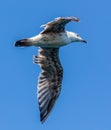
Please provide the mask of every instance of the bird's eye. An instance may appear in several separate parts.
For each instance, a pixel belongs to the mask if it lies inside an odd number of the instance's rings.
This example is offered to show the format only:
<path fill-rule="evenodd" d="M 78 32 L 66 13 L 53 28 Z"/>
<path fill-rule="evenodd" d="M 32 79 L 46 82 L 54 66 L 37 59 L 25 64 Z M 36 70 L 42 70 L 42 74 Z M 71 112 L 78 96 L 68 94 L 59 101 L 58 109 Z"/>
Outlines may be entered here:
<path fill-rule="evenodd" d="M 78 33 L 76 36 L 79 37 Z"/>

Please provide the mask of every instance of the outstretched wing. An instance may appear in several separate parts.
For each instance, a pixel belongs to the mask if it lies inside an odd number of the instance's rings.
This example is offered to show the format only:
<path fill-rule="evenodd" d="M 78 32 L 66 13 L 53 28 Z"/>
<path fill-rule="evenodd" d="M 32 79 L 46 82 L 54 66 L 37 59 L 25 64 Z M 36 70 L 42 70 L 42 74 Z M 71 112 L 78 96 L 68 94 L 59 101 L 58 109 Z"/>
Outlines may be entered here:
<path fill-rule="evenodd" d="M 79 18 L 73 17 L 69 17 L 61 18 L 63 17 L 59 17 L 57 18 L 53 21 L 46 23 L 48 24 L 42 25 L 44 28 L 44 29 L 41 33 L 41 34 L 51 32 L 56 32 L 57 33 L 65 31 L 65 25 L 70 22 L 72 21 L 79 22 L 80 21 Z"/>
<path fill-rule="evenodd" d="M 39 78 L 38 85 L 38 98 L 40 113 L 41 122 L 44 122 L 47 118 L 53 107 L 59 95 L 60 94 L 62 81 L 63 71 L 59 58 L 58 54 L 59 52 L 59 48 L 40 48 L 39 52 L 39 56 L 34 56 L 34 61 L 41 66 L 42 71 Z"/>

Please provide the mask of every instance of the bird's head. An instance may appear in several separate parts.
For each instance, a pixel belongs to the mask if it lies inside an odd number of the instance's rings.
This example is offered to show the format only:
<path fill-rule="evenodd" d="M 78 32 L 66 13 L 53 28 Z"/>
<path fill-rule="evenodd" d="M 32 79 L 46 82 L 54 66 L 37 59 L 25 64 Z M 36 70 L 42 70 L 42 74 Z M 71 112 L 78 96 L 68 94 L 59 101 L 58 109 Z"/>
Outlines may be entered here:
<path fill-rule="evenodd" d="M 69 36 L 71 40 L 71 42 L 80 42 L 87 43 L 87 41 L 79 36 L 77 33 L 72 32 L 68 32 L 69 34 Z"/>

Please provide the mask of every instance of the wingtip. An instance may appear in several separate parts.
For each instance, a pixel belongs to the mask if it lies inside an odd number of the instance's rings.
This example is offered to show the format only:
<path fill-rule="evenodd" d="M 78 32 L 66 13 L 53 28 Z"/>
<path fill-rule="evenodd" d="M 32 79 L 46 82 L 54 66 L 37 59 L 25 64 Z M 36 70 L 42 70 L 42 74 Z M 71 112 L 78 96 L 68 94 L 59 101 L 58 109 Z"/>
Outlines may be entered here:
<path fill-rule="evenodd" d="M 80 22 L 80 19 L 76 17 L 72 16 L 73 21 L 78 22 Z"/>
<path fill-rule="evenodd" d="M 73 21 L 78 22 L 80 21 L 80 19 L 76 17 L 72 16 L 68 16 L 70 17 L 58 17 L 54 19 L 57 20 L 58 20 L 62 18 L 67 18 Z"/>
<path fill-rule="evenodd" d="M 44 119 L 40 119 L 42 125 L 43 123 L 44 125 L 45 120 Z"/>
<path fill-rule="evenodd" d="M 48 116 L 49 115 L 44 116 L 40 114 L 40 120 L 42 125 L 46 120 Z"/>

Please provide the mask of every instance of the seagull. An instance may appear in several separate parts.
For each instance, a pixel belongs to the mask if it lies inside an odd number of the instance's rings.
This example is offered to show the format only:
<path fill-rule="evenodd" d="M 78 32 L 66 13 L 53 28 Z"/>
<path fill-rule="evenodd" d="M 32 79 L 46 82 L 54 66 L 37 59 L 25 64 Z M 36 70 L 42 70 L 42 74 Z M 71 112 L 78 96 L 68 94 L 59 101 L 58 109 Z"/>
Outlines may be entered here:
<path fill-rule="evenodd" d="M 52 110 L 53 107 L 56 101 L 60 94 L 62 82 L 63 74 L 63 70 L 59 57 L 59 48 L 63 46 L 67 45 L 74 42 L 80 42 L 87 43 L 87 41 L 81 38 L 78 34 L 73 32 L 67 31 L 65 29 L 66 24 L 72 21 L 79 22 L 80 20 L 79 18 L 73 17 L 59 17 L 44 25 L 41 26 L 44 27 L 44 30 L 37 35 L 33 37 L 29 38 L 24 38 L 26 39 L 19 40 L 14 43 L 15 47 L 24 47 L 33 46 L 38 47 L 40 48 L 38 53 L 39 54 L 34 56 L 34 60 L 35 64 L 39 64 L 41 68 L 41 72 L 38 81 L 38 101 L 40 113 L 40 119 L 42 123 L 46 120 Z"/>

